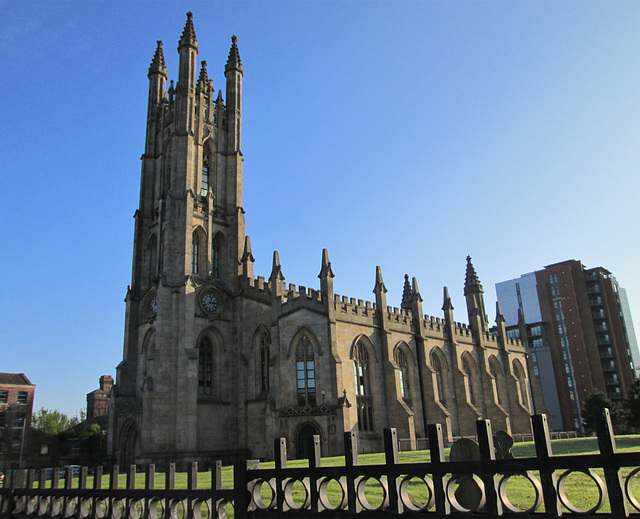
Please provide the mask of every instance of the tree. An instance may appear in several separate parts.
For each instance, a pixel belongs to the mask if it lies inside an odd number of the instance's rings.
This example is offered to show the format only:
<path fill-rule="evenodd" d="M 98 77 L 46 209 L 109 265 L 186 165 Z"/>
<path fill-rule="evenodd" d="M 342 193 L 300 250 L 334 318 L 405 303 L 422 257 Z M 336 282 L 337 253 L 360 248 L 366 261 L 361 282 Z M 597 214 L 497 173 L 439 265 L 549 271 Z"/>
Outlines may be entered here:
<path fill-rule="evenodd" d="M 58 410 L 49 410 L 42 408 L 32 415 L 32 427 L 35 429 L 51 435 L 58 435 L 63 433 L 76 426 L 79 422 L 78 417 L 69 418 L 66 414 Z"/>
<path fill-rule="evenodd" d="M 640 428 L 640 378 L 636 378 L 632 384 L 628 389 L 628 397 L 625 399 L 623 404 L 627 412 L 629 426 L 637 428 Z"/>
<path fill-rule="evenodd" d="M 621 434 L 627 431 L 627 418 L 625 410 L 619 404 L 615 403 L 602 391 L 596 388 L 592 390 L 583 403 L 581 410 L 581 414 L 584 428 L 586 433 L 591 433 L 595 431 L 597 418 L 604 408 L 609 408 L 611 420 L 615 434 Z"/>

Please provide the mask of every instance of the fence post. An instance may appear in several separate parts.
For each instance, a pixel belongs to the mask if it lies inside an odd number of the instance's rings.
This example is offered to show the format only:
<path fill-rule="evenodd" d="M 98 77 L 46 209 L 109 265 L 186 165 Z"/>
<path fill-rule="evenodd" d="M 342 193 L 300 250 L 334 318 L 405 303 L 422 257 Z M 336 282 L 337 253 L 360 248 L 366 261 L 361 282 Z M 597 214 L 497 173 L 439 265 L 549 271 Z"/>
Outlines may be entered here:
<path fill-rule="evenodd" d="M 444 445 L 442 428 L 442 424 L 428 424 L 428 435 L 431 465 L 439 469 L 445 461 L 444 450 Z M 434 486 L 434 495 L 436 514 L 440 516 L 450 514 L 450 506 L 445 493 L 448 480 L 448 476 L 439 472 L 432 474 Z"/>
<path fill-rule="evenodd" d="M 476 425 L 481 462 L 485 462 L 495 460 L 495 450 L 493 440 L 493 436 L 491 424 L 489 420 L 477 420 Z M 503 515 L 502 503 L 498 495 L 498 477 L 495 472 L 490 474 L 488 473 L 482 476 L 485 485 L 486 501 L 486 509 L 491 514 Z"/>
<path fill-rule="evenodd" d="M 313 435 L 310 441 L 309 458 L 309 468 L 317 468 L 321 466 L 321 460 L 320 437 L 319 435 Z M 309 480 L 310 488 L 310 495 L 311 503 L 310 507 L 312 512 L 324 511 L 324 506 L 320 503 L 319 496 L 318 481 L 315 476 L 310 476 Z"/>
<path fill-rule="evenodd" d="M 189 491 L 197 490 L 198 486 L 198 462 L 191 462 L 188 469 L 188 479 L 187 486 Z M 194 512 L 193 508 L 195 500 L 190 493 L 190 496 L 186 500 L 187 506 L 185 512 L 185 519 L 192 519 L 194 516 Z"/>
<path fill-rule="evenodd" d="M 361 511 L 361 507 L 356 494 L 356 480 L 354 467 L 358 465 L 357 444 L 356 431 L 348 431 L 344 433 L 344 446 L 346 473 L 347 497 L 348 509 L 350 513 L 356 513 Z"/>
<path fill-rule="evenodd" d="M 620 473 L 620 468 L 604 468 L 604 474 L 607 487 L 608 497 L 611 508 L 611 513 L 625 517 L 629 515 L 623 484 Z M 615 461 L 615 454 L 617 449 L 611 421 L 609 409 L 603 408 L 600 413 L 596 416 L 596 431 L 600 453 L 606 459 L 605 463 L 608 464 Z"/>
<path fill-rule="evenodd" d="M 233 486 L 234 492 L 234 517 L 237 519 L 246 519 L 248 513 L 249 503 L 248 482 L 246 460 L 241 460 L 234 463 L 234 482 Z"/>
<path fill-rule="evenodd" d="M 211 477 L 212 489 L 217 490 L 222 489 L 222 460 L 216 460 L 211 470 Z"/>
<path fill-rule="evenodd" d="M 384 438 L 385 464 L 387 468 L 387 478 L 389 497 L 389 512 L 398 514 L 403 513 L 404 509 L 403 503 L 399 496 L 399 490 L 400 478 L 396 474 L 395 466 L 399 463 L 398 454 L 398 445 L 397 430 L 394 428 L 384 428 Z"/>
<path fill-rule="evenodd" d="M 148 464 L 146 468 L 145 479 L 145 490 L 153 490 L 155 487 L 155 464 Z M 147 518 L 151 517 L 150 505 L 153 500 L 149 497 L 144 498 L 144 511 L 143 518 L 147 519 Z M 156 506 L 156 513 L 157 511 L 157 503 Z"/>
<path fill-rule="evenodd" d="M 531 416 L 536 454 L 537 458 L 541 460 L 549 467 L 548 461 L 552 456 L 552 450 L 548 425 L 546 415 L 540 414 Z M 546 513 L 558 517 L 562 514 L 561 506 L 557 494 L 557 479 L 553 468 L 545 468 L 539 470 L 541 483 L 543 491 L 544 504 Z M 547 463 L 543 461 L 547 460 Z"/>
<path fill-rule="evenodd" d="M 284 491 L 285 479 L 280 471 L 287 467 L 287 458 L 286 439 L 284 438 L 274 439 L 275 469 L 276 467 L 276 497 L 277 509 L 282 512 L 287 511 L 289 508 L 285 500 L 285 493 Z"/>

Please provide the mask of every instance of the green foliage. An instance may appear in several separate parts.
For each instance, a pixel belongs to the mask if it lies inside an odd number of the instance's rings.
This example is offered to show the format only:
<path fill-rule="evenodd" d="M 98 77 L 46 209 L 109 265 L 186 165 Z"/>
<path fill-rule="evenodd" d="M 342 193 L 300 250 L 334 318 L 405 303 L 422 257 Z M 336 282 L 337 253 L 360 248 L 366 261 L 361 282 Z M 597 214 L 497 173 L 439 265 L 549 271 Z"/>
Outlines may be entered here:
<path fill-rule="evenodd" d="M 42 407 L 40 410 L 33 414 L 31 426 L 35 429 L 50 435 L 55 436 L 61 434 L 78 425 L 79 421 L 78 416 L 70 418 L 65 414 L 57 410 L 48 410 Z"/>
<path fill-rule="evenodd" d="M 628 423 L 630 427 L 640 428 L 640 378 L 636 378 L 628 390 L 628 397 L 625 399 L 623 404 L 627 412 Z"/>
<path fill-rule="evenodd" d="M 604 392 L 596 388 L 592 390 L 583 403 L 581 410 L 581 415 L 583 420 L 583 424 L 586 433 L 591 433 L 595 431 L 597 418 L 601 413 L 603 408 L 609 408 L 611 420 L 615 434 L 622 434 L 626 432 L 627 428 L 627 414 L 623 408 L 618 404 L 609 399 Z"/>

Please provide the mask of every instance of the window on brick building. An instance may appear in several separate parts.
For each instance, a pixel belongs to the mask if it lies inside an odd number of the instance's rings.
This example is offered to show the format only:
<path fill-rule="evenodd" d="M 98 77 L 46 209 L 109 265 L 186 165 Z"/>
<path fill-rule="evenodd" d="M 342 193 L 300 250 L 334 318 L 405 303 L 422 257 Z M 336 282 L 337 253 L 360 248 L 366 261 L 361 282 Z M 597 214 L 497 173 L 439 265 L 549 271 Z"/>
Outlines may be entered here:
<path fill-rule="evenodd" d="M 27 404 L 28 400 L 28 393 L 25 391 L 20 391 L 18 392 L 17 403 L 20 404 Z"/>
<path fill-rule="evenodd" d="M 0 404 L 6 404 L 8 401 L 8 391 L 6 390 L 0 390 Z"/>

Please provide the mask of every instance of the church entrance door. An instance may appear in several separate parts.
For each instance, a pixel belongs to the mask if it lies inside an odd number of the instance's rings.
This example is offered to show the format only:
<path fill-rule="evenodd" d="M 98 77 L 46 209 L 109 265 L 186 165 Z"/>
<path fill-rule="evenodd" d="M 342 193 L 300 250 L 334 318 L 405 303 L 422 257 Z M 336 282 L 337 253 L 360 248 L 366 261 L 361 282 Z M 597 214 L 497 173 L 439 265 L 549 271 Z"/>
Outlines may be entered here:
<path fill-rule="evenodd" d="M 308 459 L 309 455 L 311 451 L 311 447 L 310 443 L 312 440 L 313 436 L 319 434 L 317 430 L 312 424 L 307 424 L 301 428 L 298 434 L 297 443 L 297 459 Z"/>

